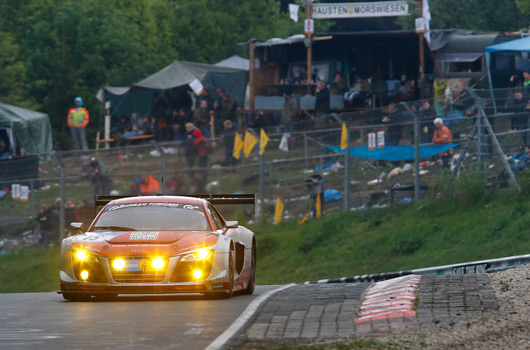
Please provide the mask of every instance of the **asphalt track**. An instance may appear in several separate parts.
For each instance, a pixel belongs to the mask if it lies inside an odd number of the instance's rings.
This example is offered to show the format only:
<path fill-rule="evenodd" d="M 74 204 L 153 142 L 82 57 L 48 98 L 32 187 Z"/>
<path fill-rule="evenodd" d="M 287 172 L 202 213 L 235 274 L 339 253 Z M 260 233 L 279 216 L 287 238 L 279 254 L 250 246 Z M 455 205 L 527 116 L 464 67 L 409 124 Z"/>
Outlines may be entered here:
<path fill-rule="evenodd" d="M 87 349 L 204 349 L 213 343 L 210 348 L 214 349 L 230 336 L 230 329 L 237 331 L 232 325 L 244 313 L 248 306 L 254 307 L 280 286 L 257 286 L 254 294 L 250 296 L 236 296 L 227 300 L 208 300 L 199 296 L 189 295 L 147 296 L 121 296 L 114 302 L 74 302 L 64 301 L 61 295 L 54 293 L 34 293 L 0 294 L 0 350 L 35 349 L 43 350 L 68 349 L 76 350 Z"/>

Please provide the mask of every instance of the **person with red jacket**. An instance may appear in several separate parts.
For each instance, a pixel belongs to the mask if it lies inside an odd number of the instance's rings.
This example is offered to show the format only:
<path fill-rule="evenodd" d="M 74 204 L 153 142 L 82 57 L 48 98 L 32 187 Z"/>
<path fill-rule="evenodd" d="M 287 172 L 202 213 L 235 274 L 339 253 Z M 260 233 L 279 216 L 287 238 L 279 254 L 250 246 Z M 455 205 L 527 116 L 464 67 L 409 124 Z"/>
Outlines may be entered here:
<path fill-rule="evenodd" d="M 432 141 L 435 144 L 444 144 L 452 142 L 452 136 L 451 132 L 448 127 L 443 124 L 443 120 L 440 118 L 436 118 L 434 121 L 435 129 Z M 449 168 L 449 160 L 455 151 L 451 148 L 448 152 L 443 152 L 439 154 L 442 160 L 442 166 L 445 168 Z"/>
<path fill-rule="evenodd" d="M 89 122 L 89 114 L 86 108 L 83 107 L 83 103 L 81 97 L 76 97 L 74 101 L 75 107 L 70 109 L 68 113 L 67 119 L 68 125 L 70 128 L 73 140 L 75 149 L 78 150 L 82 147 L 83 150 L 88 150 L 86 138 L 85 128 Z"/>
<path fill-rule="evenodd" d="M 154 195 L 160 192 L 160 184 L 153 176 L 148 174 L 145 174 L 140 176 L 140 181 L 138 185 L 138 191 L 140 195 Z"/>
<path fill-rule="evenodd" d="M 193 168 L 195 163 L 195 159 L 198 158 L 198 167 L 203 168 L 207 168 L 208 162 L 208 158 L 209 150 L 211 146 L 209 140 L 205 138 L 203 132 L 192 123 L 186 123 L 186 130 L 185 154 L 189 167 Z"/>

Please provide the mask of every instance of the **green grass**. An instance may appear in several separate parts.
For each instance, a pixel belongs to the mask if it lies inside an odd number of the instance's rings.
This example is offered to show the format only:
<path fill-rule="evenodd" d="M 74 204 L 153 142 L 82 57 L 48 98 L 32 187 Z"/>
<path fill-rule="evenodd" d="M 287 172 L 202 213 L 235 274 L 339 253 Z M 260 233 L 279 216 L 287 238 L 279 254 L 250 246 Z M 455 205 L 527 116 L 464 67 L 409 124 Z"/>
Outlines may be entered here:
<path fill-rule="evenodd" d="M 489 190 L 473 179 L 463 179 L 450 186 L 429 193 L 429 197 L 423 201 L 415 204 L 361 212 L 337 213 L 318 220 L 310 220 L 300 227 L 296 220 L 288 220 L 276 225 L 251 227 L 256 234 L 258 251 L 257 284 L 276 284 L 396 271 L 510 256 L 530 253 L 530 218 L 527 214 L 530 208 L 530 177 L 521 181 L 522 191 L 508 190 Z M 0 257 L 0 292 L 24 292 L 51 291 L 58 289 L 59 249 L 40 250 L 33 248 L 26 248 Z"/>

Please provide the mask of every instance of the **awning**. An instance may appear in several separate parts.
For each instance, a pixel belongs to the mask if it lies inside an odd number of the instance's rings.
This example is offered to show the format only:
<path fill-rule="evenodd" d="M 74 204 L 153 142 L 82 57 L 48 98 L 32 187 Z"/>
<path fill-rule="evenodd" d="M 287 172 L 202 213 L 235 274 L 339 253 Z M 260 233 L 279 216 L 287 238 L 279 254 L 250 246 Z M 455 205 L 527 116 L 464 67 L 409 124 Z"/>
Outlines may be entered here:
<path fill-rule="evenodd" d="M 483 55 L 484 54 L 481 53 L 477 54 L 447 54 L 441 55 L 437 58 L 438 62 L 455 62 L 453 63 L 463 62 L 467 63 L 476 61 L 477 60 L 483 56 Z"/>

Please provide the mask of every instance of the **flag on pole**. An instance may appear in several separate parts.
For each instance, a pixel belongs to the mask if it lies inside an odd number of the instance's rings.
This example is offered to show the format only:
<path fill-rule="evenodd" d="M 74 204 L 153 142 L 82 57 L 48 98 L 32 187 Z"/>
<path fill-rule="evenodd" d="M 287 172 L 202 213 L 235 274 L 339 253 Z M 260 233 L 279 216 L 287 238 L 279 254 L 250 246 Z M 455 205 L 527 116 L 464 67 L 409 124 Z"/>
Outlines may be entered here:
<path fill-rule="evenodd" d="M 299 5 L 295 4 L 289 4 L 289 9 L 290 17 L 293 21 L 298 22 L 298 19 Z"/>
<path fill-rule="evenodd" d="M 276 201 L 275 214 L 274 218 L 275 220 L 275 224 L 277 224 L 280 222 L 281 222 L 282 217 L 284 208 L 284 205 L 279 196 L 278 195 Z"/>
<path fill-rule="evenodd" d="M 429 7 L 428 0 L 423 0 L 422 3 L 422 17 L 424 18 L 425 22 L 425 28 L 426 32 L 424 33 L 424 37 L 428 44 L 430 45 L 431 40 L 430 33 L 430 27 L 429 23 L 431 19 L 431 16 Z"/>
<path fill-rule="evenodd" d="M 245 133 L 243 150 L 244 152 L 245 158 L 248 158 L 255 145 L 257 144 L 258 140 L 252 133 L 247 130 Z"/>
<path fill-rule="evenodd" d="M 233 157 L 239 160 L 241 151 L 243 148 L 243 141 L 240 134 L 237 132 L 236 131 L 235 137 L 233 153 Z"/>
<path fill-rule="evenodd" d="M 261 156 L 264 152 L 266 146 L 269 140 L 269 138 L 263 129 L 261 129 L 260 134 L 260 148 L 259 155 Z"/>
<path fill-rule="evenodd" d="M 282 151 L 287 152 L 289 151 L 288 147 L 289 133 L 284 133 L 282 136 L 279 146 L 279 149 Z"/>
<path fill-rule="evenodd" d="M 345 123 L 342 124 L 341 142 L 341 150 L 345 150 L 346 149 L 348 145 L 347 144 L 347 138 L 348 130 Z"/>
<path fill-rule="evenodd" d="M 316 206 L 315 204 L 316 209 L 316 213 L 315 218 L 317 219 L 321 218 L 322 214 L 321 209 L 322 209 L 321 202 L 321 198 L 320 193 L 318 193 L 316 199 Z"/>

